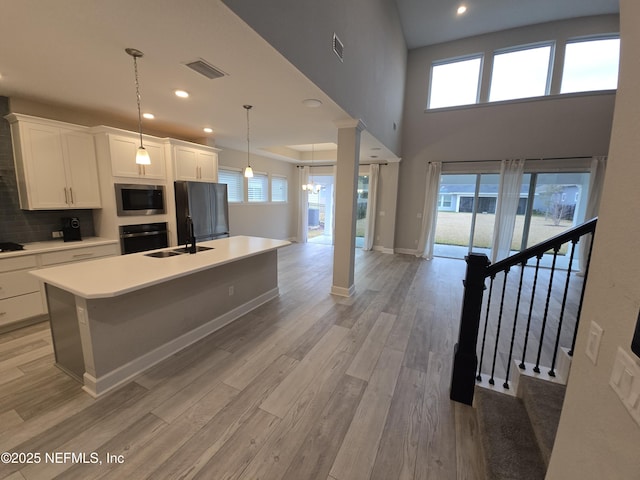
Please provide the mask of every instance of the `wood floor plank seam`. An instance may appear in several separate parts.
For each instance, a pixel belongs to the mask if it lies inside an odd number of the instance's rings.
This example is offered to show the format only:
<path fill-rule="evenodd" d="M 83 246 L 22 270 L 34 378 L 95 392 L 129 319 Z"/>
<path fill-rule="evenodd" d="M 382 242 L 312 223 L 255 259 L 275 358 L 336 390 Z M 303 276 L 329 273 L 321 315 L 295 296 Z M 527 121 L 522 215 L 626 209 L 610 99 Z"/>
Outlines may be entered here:
<path fill-rule="evenodd" d="M 129 384 L 96 401 L 55 367 L 48 324 L 44 322 L 0 335 L 0 451 L 40 451 L 86 448 L 123 454 L 126 462 L 104 468 L 81 465 L 49 469 L 22 465 L 0 466 L 0 478 L 19 480 L 36 478 L 129 479 L 196 478 L 246 480 L 412 480 L 427 478 L 485 480 L 474 408 L 453 403 L 448 399 L 452 350 L 458 334 L 465 263 L 461 260 L 438 258 L 428 261 L 408 255 L 391 255 L 356 249 L 355 295 L 348 297 L 331 296 L 333 248 L 325 245 L 293 244 L 278 252 L 280 296 L 147 370 Z M 499 344 L 496 370 L 504 369 L 508 350 Z M 563 300 L 553 295 L 549 309 L 558 309 Z M 572 306 L 580 298 L 572 288 L 567 301 Z M 532 330 L 531 342 L 539 339 L 539 323 Z M 530 272 L 525 270 L 525 285 L 531 285 Z M 505 312 L 512 316 L 514 307 L 506 303 Z M 495 331 L 488 334 L 487 343 L 495 341 Z M 555 335 L 552 325 L 543 338 Z M 562 338 L 571 330 L 565 325 Z"/>

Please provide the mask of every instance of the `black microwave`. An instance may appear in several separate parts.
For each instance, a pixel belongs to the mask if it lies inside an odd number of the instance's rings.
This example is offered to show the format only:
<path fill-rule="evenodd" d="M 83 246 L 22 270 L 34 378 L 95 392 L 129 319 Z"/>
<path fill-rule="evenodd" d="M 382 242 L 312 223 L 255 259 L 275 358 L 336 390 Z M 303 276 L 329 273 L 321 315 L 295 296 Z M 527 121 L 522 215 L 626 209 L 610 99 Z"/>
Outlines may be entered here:
<path fill-rule="evenodd" d="M 165 206 L 164 186 L 160 185 L 128 184 L 115 184 L 115 188 L 117 211 L 117 216 L 151 215 L 162 214 L 166 213 Z"/>

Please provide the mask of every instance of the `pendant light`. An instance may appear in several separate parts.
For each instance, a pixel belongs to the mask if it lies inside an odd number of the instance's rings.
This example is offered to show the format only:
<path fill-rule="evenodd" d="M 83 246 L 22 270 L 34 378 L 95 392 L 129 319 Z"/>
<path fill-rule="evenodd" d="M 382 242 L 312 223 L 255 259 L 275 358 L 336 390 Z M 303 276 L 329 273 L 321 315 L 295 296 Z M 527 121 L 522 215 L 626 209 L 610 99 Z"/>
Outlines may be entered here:
<path fill-rule="evenodd" d="M 304 184 L 302 186 L 302 190 L 307 192 L 311 194 L 312 193 L 317 193 L 321 190 L 321 186 L 320 184 L 316 184 L 313 180 L 313 174 L 311 174 L 311 179 L 310 183 Z M 310 168 L 313 168 L 314 158 L 315 146 L 313 143 L 312 146 L 311 164 Z"/>
<path fill-rule="evenodd" d="M 137 102 L 138 116 L 138 128 L 140 141 L 140 145 L 137 150 L 136 155 L 136 164 L 143 165 L 150 165 L 151 163 L 148 151 L 143 147 L 142 128 L 141 99 L 139 85 L 137 63 L 137 59 L 143 56 L 142 52 L 133 48 L 125 48 L 126 53 L 133 57 L 135 80 Z"/>
<path fill-rule="evenodd" d="M 249 117 L 249 112 L 253 105 L 242 105 L 246 109 L 247 123 L 247 166 L 244 171 L 244 178 L 253 178 L 253 171 L 250 165 L 250 140 Z"/>

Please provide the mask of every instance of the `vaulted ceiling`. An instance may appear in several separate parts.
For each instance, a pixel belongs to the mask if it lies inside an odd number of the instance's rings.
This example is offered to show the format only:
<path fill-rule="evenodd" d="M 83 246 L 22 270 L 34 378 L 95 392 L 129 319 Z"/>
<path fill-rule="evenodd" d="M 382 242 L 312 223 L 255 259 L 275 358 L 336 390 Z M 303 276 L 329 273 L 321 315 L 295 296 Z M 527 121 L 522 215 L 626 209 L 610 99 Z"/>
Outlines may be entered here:
<path fill-rule="evenodd" d="M 139 61 L 142 108 L 155 114 L 155 120 L 144 120 L 145 128 L 157 131 L 169 131 L 182 138 L 195 139 L 211 136 L 220 148 L 246 149 L 246 114 L 242 104 L 252 104 L 251 119 L 252 145 L 266 155 L 294 162 L 309 159 L 305 148 L 286 148 L 297 145 L 335 142 L 335 123 L 349 118 L 343 110 L 218 0 L 108 0 L 58 0 L 54 3 L 40 0 L 0 0 L 0 30 L 4 38 L 0 43 L 0 95 L 21 98 L 91 112 L 97 112 L 136 125 L 137 117 L 132 58 L 125 53 L 125 48 L 133 47 L 145 53 Z M 618 0 L 467 0 L 467 14 L 460 17 L 454 12 L 458 5 L 446 0 L 396 0 L 409 48 L 452 40 L 457 38 L 556 19 L 617 12 Z M 223 72 L 223 77 L 211 80 L 191 70 L 184 64 L 201 58 Z M 363 155 L 375 148 L 380 158 L 395 156 L 373 137 L 364 135 Z M 188 90 L 189 99 L 181 99 L 172 94 L 175 89 Z M 305 107 L 305 99 L 318 99 L 322 106 L 314 108 Z M 214 133 L 204 134 L 203 127 L 210 127 Z"/>

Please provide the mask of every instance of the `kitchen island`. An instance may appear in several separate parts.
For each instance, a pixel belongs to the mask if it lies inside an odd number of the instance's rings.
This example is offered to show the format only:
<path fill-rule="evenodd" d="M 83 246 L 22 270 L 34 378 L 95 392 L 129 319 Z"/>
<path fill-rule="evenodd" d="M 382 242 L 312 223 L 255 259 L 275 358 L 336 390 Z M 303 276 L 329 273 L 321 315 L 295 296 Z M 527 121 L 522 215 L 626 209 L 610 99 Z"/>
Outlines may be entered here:
<path fill-rule="evenodd" d="M 199 243 L 199 248 L 207 249 L 193 254 L 176 254 L 172 248 L 108 258 L 32 271 L 32 273 L 45 283 L 57 366 L 84 383 L 84 390 L 97 397 L 129 381 L 136 375 L 268 301 L 278 296 L 277 249 L 290 244 L 286 241 L 246 236 L 237 236 Z"/>

